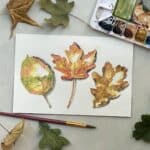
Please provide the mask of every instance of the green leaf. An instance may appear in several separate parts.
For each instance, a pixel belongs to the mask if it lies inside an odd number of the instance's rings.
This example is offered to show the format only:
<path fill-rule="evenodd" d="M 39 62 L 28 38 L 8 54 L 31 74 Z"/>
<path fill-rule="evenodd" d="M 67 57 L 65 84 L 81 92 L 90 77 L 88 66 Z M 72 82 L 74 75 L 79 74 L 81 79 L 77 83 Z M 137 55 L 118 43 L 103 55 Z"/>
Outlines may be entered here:
<path fill-rule="evenodd" d="M 40 131 L 40 135 L 42 136 L 40 141 L 39 142 L 39 148 L 42 149 L 47 149 L 45 148 L 52 150 L 61 150 L 63 146 L 68 145 L 70 143 L 65 137 L 61 136 L 61 130 L 59 129 L 51 129 L 47 123 L 39 122 Z"/>
<path fill-rule="evenodd" d="M 74 6 L 74 2 L 72 1 L 73 2 L 68 2 L 68 0 L 56 0 L 56 3 L 54 3 L 50 0 L 40 0 L 40 4 L 41 8 L 42 9 L 47 12 L 51 14 L 51 18 L 47 19 L 44 20 L 51 26 L 56 27 L 60 25 L 65 26 L 67 26 L 69 22 L 69 14 L 72 10 Z"/>
<path fill-rule="evenodd" d="M 150 115 L 142 115 L 141 118 L 142 121 L 136 123 L 135 126 L 135 130 L 133 132 L 133 137 L 137 140 L 144 140 L 146 142 L 150 142 Z"/>

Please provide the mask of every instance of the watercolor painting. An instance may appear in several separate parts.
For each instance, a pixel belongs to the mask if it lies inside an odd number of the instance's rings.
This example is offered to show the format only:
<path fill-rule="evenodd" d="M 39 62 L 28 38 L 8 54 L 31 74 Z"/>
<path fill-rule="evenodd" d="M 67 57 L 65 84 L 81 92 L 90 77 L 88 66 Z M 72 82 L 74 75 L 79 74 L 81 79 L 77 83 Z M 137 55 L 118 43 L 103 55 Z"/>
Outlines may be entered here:
<path fill-rule="evenodd" d="M 148 0 L 97 0 L 97 3 L 90 23 L 91 27 L 97 30 L 105 33 L 111 36 L 113 36 L 121 39 L 147 48 L 150 49 L 150 1 Z"/>
<path fill-rule="evenodd" d="M 14 85 L 13 112 L 18 113 L 54 114 L 78 115 L 105 116 L 115 116 L 130 117 L 131 115 L 132 82 L 132 71 L 133 49 L 132 45 L 122 42 L 118 45 L 117 40 L 100 37 L 76 36 L 60 36 L 54 35 L 50 36 L 46 35 L 17 34 L 16 39 L 15 68 Z"/>
<path fill-rule="evenodd" d="M 85 55 L 84 56 L 84 52 L 77 43 L 73 43 L 69 48 L 69 50 L 65 51 L 67 58 L 59 56 L 59 55 L 52 54 L 51 56 L 53 57 L 53 63 L 56 64 L 55 69 L 63 73 L 63 75 L 61 78 L 64 80 L 68 80 L 72 81 L 72 90 L 71 95 L 68 102 L 67 108 L 69 108 L 74 98 L 75 93 L 76 89 L 76 84 L 77 84 L 76 80 L 79 79 L 85 79 L 89 77 L 89 76 L 88 72 L 97 66 L 95 65 L 96 57 L 96 50 L 94 50 Z"/>
<path fill-rule="evenodd" d="M 107 105 L 112 100 L 116 99 L 120 96 L 120 92 L 129 86 L 128 81 L 124 81 L 127 76 L 127 68 L 126 68 L 122 66 L 118 65 L 115 67 L 114 68 L 110 62 L 106 62 L 103 68 L 102 69 L 103 75 L 98 74 L 100 73 L 94 72 L 92 73 L 92 77 L 95 83 L 96 87 L 96 89 L 91 88 L 91 92 L 94 97 L 93 103 L 93 107 L 96 108 Z"/>
<path fill-rule="evenodd" d="M 21 80 L 24 86 L 29 93 L 40 95 L 44 95 L 43 96 L 47 103 L 50 108 L 51 108 L 51 106 L 46 96 L 54 87 L 55 80 L 54 73 L 50 66 L 41 59 L 38 57 L 29 57 L 28 54 L 24 60 L 23 60 L 21 68 L 21 72 L 20 77 L 21 75 Z"/>

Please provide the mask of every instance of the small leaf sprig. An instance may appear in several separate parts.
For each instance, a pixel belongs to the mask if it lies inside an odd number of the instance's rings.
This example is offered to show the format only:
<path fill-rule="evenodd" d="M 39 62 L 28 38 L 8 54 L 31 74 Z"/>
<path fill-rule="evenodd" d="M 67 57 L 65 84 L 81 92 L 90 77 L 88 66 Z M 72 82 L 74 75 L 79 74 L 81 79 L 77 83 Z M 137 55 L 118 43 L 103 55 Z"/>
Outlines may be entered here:
<path fill-rule="evenodd" d="M 60 150 L 65 146 L 69 145 L 70 141 L 69 143 L 69 140 L 62 136 L 61 135 L 61 130 L 59 129 L 54 129 L 50 128 L 50 127 L 47 123 L 41 122 L 39 122 L 40 134 L 42 136 L 39 142 L 39 147 L 40 149 L 44 149 L 48 148 L 52 150 Z"/>
<path fill-rule="evenodd" d="M 150 115 L 148 114 L 143 115 L 141 117 L 141 121 L 140 121 L 136 123 L 135 124 L 135 128 L 132 134 L 133 137 L 137 140 L 142 140 L 146 142 L 149 142 L 150 144 Z"/>
<path fill-rule="evenodd" d="M 47 94 L 51 91 L 53 90 L 55 82 L 55 75 L 51 67 L 44 61 L 41 58 L 33 56 L 29 56 L 27 55 L 25 59 L 23 61 L 21 66 L 21 70 L 20 74 L 22 83 L 27 91 L 32 94 L 41 95 L 43 96 L 47 103 L 49 107 L 50 109 L 51 107 L 51 105 L 47 98 Z"/>
<path fill-rule="evenodd" d="M 71 96 L 70 97 L 68 103 L 67 108 L 69 108 L 72 102 L 75 95 L 76 85 L 77 78 L 78 79 L 84 79 L 88 78 L 89 74 L 88 73 L 89 71 L 96 67 L 96 65 L 95 64 L 97 51 L 95 50 L 89 52 L 88 54 L 84 55 L 84 52 L 77 43 L 74 42 L 69 48 L 69 50 L 66 50 L 65 53 L 67 57 L 62 57 L 58 55 L 54 54 L 51 55 L 53 59 L 53 63 L 55 64 L 55 69 L 59 71 L 64 74 L 60 77 L 64 80 L 68 80 L 73 81 L 72 88 Z"/>

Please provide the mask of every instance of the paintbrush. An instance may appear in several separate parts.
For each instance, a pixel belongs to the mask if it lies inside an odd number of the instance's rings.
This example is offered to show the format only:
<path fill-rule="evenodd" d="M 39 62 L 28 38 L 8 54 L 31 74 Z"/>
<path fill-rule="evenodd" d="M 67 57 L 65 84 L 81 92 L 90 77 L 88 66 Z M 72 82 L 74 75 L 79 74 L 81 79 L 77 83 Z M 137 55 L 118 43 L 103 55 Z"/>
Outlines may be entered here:
<path fill-rule="evenodd" d="M 88 128 L 92 129 L 93 127 L 93 129 L 97 127 L 88 124 L 74 121 L 68 121 L 60 120 L 45 118 L 43 118 L 31 115 L 22 114 L 16 113 L 0 112 L 1 117 L 2 116 L 6 116 L 10 117 L 19 118 L 30 120 L 44 122 L 55 124 L 67 126 L 79 127 L 84 128 Z"/>

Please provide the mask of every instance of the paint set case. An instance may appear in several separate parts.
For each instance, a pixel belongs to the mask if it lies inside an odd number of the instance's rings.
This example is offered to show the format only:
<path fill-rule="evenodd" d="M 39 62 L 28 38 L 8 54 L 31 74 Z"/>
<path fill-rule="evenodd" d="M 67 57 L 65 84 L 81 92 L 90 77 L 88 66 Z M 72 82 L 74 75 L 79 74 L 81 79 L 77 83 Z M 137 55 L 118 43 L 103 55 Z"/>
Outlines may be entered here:
<path fill-rule="evenodd" d="M 148 0 L 97 0 L 97 2 L 93 15 L 91 19 L 90 24 L 92 28 L 105 33 L 111 36 L 113 36 L 124 40 L 150 49 L 150 1 Z"/>

